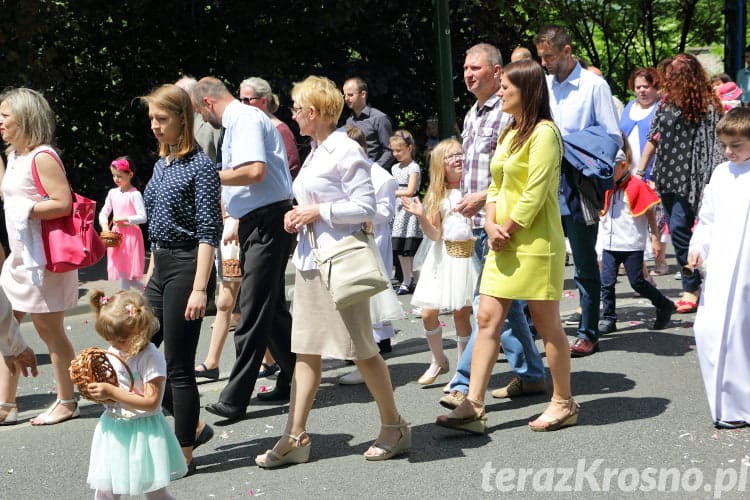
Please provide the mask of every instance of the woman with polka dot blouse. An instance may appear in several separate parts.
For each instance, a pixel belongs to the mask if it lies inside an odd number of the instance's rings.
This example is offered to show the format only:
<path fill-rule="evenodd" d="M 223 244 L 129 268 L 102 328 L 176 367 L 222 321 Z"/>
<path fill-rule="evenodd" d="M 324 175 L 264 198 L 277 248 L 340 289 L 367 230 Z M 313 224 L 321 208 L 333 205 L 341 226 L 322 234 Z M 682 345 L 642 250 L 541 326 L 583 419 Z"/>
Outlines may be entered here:
<path fill-rule="evenodd" d="M 202 319 L 205 314 L 208 294 L 214 294 L 215 276 L 212 270 L 215 249 L 218 245 L 222 228 L 222 221 L 219 204 L 220 183 L 216 169 L 207 155 L 198 148 L 193 135 L 194 113 L 189 95 L 176 85 L 163 85 L 141 99 L 148 107 L 150 126 L 159 144 L 159 158 L 144 192 L 144 198 L 149 224 L 151 254 L 145 295 L 160 322 L 160 329 L 152 339 L 157 346 L 163 341 L 168 370 L 163 406 L 175 417 L 175 432 L 191 471 L 195 467 L 191 464 L 193 449 L 211 439 L 213 432 L 210 427 L 199 420 L 200 402 L 193 368 Z"/>

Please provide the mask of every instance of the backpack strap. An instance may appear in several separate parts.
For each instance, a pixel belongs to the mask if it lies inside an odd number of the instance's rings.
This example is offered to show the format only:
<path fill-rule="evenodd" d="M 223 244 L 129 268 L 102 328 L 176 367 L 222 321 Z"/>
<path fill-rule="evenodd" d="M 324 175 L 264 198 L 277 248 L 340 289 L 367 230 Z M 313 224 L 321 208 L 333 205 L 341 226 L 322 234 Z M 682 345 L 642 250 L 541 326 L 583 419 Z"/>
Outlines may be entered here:
<path fill-rule="evenodd" d="M 39 175 L 35 160 L 38 155 L 42 153 L 46 153 L 53 157 L 62 170 L 64 175 L 66 175 L 65 170 L 59 157 L 52 149 L 43 149 L 34 154 L 32 158 L 31 171 L 32 177 L 36 188 L 39 194 L 44 198 L 48 198 L 48 194 L 43 187 Z"/>

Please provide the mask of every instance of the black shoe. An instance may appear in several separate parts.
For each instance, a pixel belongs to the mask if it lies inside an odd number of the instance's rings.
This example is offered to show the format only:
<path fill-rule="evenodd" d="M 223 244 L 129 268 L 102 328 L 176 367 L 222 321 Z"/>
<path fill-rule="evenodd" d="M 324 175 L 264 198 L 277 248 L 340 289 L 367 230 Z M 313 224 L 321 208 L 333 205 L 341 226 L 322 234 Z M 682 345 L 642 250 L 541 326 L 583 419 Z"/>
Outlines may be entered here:
<path fill-rule="evenodd" d="M 219 369 L 218 367 L 211 369 L 207 369 L 204 363 L 201 363 L 200 366 L 203 369 L 199 370 L 195 370 L 195 377 L 198 378 L 200 377 L 205 378 L 212 380 L 218 380 L 219 376 Z"/>
<path fill-rule="evenodd" d="M 262 378 L 269 377 L 275 374 L 280 370 L 279 364 L 273 363 L 274 364 L 261 363 L 262 369 L 258 374 L 258 378 Z"/>
<path fill-rule="evenodd" d="M 568 326 L 576 326 L 576 327 L 580 325 L 581 317 L 581 313 L 575 312 L 574 311 L 565 321 L 565 325 Z"/>
<path fill-rule="evenodd" d="M 204 424 L 204 427 L 196 438 L 194 442 L 193 449 L 195 450 L 200 446 L 206 443 L 213 438 L 214 434 L 212 427 L 207 424 Z"/>
<path fill-rule="evenodd" d="M 656 318 L 652 327 L 653 330 L 661 330 L 667 327 L 671 319 L 671 315 L 675 312 L 676 307 L 674 303 L 670 301 L 669 304 L 661 308 L 657 309 Z"/>
<path fill-rule="evenodd" d="M 727 421 L 719 420 L 714 423 L 715 428 L 720 429 L 737 429 L 747 427 L 748 423 L 741 421 Z"/>
<path fill-rule="evenodd" d="M 275 401 L 288 402 L 290 398 L 290 385 L 286 384 L 278 384 L 271 390 L 266 392 L 259 392 L 255 395 L 259 401 Z"/>
<path fill-rule="evenodd" d="M 381 341 L 376 343 L 378 344 L 380 354 L 383 354 L 392 352 L 392 347 L 390 338 Z"/>
<path fill-rule="evenodd" d="M 598 329 L 601 334 L 606 334 L 611 333 L 617 331 L 616 321 L 611 320 L 603 320 L 599 322 Z"/>
<path fill-rule="evenodd" d="M 245 416 L 246 412 L 245 409 L 236 408 L 221 401 L 209 404 L 205 406 L 205 410 L 213 414 L 224 418 L 228 420 L 237 420 Z"/>
<path fill-rule="evenodd" d="M 182 477 L 187 477 L 192 475 L 196 473 L 196 466 L 194 460 L 190 460 L 192 461 L 187 464 L 187 473 Z"/>

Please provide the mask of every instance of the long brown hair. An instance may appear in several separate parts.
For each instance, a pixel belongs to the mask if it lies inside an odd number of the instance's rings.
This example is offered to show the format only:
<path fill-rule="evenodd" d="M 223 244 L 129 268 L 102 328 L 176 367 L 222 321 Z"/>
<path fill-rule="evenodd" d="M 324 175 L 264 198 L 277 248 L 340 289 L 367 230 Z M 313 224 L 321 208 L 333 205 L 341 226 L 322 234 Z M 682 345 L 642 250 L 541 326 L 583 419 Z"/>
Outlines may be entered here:
<path fill-rule="evenodd" d="M 665 94 L 664 101 L 677 107 L 688 121 L 697 123 L 708 113 L 710 106 L 717 112 L 721 112 L 722 108 L 721 104 L 713 90 L 709 78 L 699 61 L 693 55 L 681 53 L 673 57 L 665 67 L 664 83 L 663 87 Z"/>
<path fill-rule="evenodd" d="M 182 158 L 196 149 L 196 143 L 193 132 L 194 120 L 194 112 L 192 102 L 189 95 L 186 91 L 174 84 L 165 84 L 153 90 L 150 94 L 138 98 L 146 104 L 152 104 L 157 107 L 161 108 L 176 116 L 180 122 L 181 132 L 176 150 L 170 151 L 170 145 L 159 143 L 159 155 L 166 158 L 170 153 L 178 158 Z"/>
<path fill-rule="evenodd" d="M 512 128 L 518 131 L 512 141 L 509 152 L 514 154 L 529 139 L 538 123 L 543 120 L 553 121 L 549 103 L 549 94 L 544 71 L 541 65 L 533 60 L 521 60 L 507 64 L 504 68 L 503 78 L 507 78 L 511 83 L 519 89 L 522 106 L 522 110 L 519 116 L 514 116 L 509 126 L 504 129 L 499 139 L 499 143 Z"/>

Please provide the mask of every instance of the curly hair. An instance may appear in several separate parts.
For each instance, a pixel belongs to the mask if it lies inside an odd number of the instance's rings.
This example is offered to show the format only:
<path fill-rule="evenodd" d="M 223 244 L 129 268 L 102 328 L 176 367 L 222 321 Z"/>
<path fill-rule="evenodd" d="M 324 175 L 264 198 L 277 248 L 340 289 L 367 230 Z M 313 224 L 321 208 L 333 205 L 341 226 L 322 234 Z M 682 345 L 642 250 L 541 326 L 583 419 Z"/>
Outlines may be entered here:
<path fill-rule="evenodd" d="M 640 77 L 646 80 L 651 86 L 657 90 L 659 90 L 661 86 L 662 80 L 661 76 L 656 68 L 648 67 L 650 68 L 636 68 L 631 74 L 628 80 L 628 90 L 635 91 L 635 79 Z"/>
<path fill-rule="evenodd" d="M 93 290 L 89 296 L 89 301 L 96 314 L 95 329 L 100 336 L 108 341 L 129 341 L 128 357 L 133 357 L 149 343 L 152 336 L 159 328 L 159 322 L 146 302 L 142 294 L 134 291 L 120 291 L 111 296 L 107 296 L 102 290 Z"/>
<path fill-rule="evenodd" d="M 673 105 L 679 109 L 687 120 L 697 124 L 709 111 L 711 107 L 718 112 L 722 109 L 721 104 L 713 91 L 709 78 L 698 60 L 693 55 L 681 53 L 673 57 L 670 62 L 666 65 L 664 79 L 665 103 Z"/>

